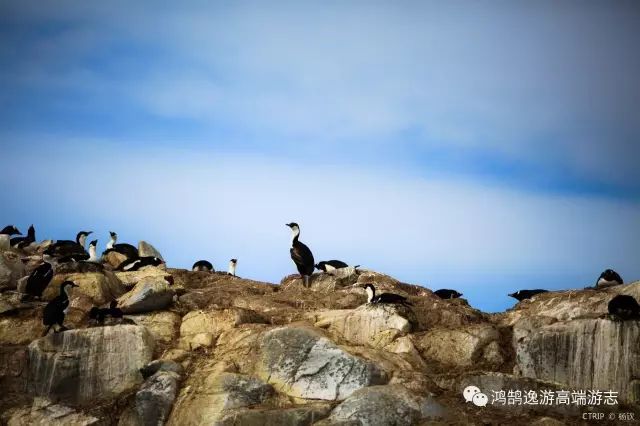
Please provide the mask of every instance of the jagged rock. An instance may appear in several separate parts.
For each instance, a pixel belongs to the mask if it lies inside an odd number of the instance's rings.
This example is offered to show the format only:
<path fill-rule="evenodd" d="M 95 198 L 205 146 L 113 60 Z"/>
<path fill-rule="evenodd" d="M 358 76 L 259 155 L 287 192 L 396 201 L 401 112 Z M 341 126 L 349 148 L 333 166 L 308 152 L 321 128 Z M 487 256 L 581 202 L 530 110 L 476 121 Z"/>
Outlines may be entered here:
<path fill-rule="evenodd" d="M 101 263 L 97 263 L 84 261 L 78 262 L 68 262 L 60 264 L 56 268 L 56 273 L 62 274 L 81 273 L 87 273 L 89 272 L 100 273 L 104 271 L 104 267 Z"/>
<path fill-rule="evenodd" d="M 118 305 L 125 314 L 130 314 L 141 313 L 164 309 L 171 304 L 175 293 L 167 281 L 149 278 L 137 283 L 133 289 L 119 298 Z"/>
<path fill-rule="evenodd" d="M 315 403 L 297 407 L 273 409 L 241 409 L 231 410 L 215 423 L 216 426 L 233 426 L 237 425 L 250 426 L 304 426 L 314 424 L 319 420 L 326 418 L 331 410 L 331 405 L 327 403 Z"/>
<path fill-rule="evenodd" d="M 386 385 L 384 386 L 372 386 L 358 390 L 334 409 L 328 419 L 331 422 L 335 422 L 356 420 L 362 425 L 368 426 L 405 425 L 410 426 L 418 423 L 422 419 L 433 419 L 445 417 L 445 409 L 430 396 L 425 397 L 414 394 L 402 386 L 396 385 Z"/>
<path fill-rule="evenodd" d="M 60 294 L 60 286 L 65 280 L 73 281 L 78 287 L 71 290 L 72 299 L 79 294 L 85 295 L 91 299 L 91 303 L 98 305 L 103 305 L 119 297 L 128 290 L 117 277 L 111 271 L 105 271 L 101 273 L 84 273 L 56 274 L 43 293 L 43 300 L 51 300 Z"/>
<path fill-rule="evenodd" d="M 234 373 L 223 373 L 214 372 L 207 374 L 193 374 L 181 389 L 180 394 L 167 424 L 172 425 L 192 425 L 213 424 L 224 415 L 226 410 L 260 404 L 273 395 L 273 387 L 253 377 Z"/>
<path fill-rule="evenodd" d="M 533 329 L 529 333 L 522 335 L 515 342 L 517 366 L 523 376 L 560 383 L 578 389 L 602 389 L 619 391 L 619 400 L 630 402 L 639 402 L 633 390 L 633 379 L 640 377 L 640 324 L 636 321 L 613 321 L 606 319 L 585 319 L 565 322 L 559 322 Z"/>
<path fill-rule="evenodd" d="M 163 425 L 167 419 L 176 397 L 180 378 L 179 374 L 169 371 L 159 371 L 147 379 L 136 394 L 135 401 L 135 409 L 141 425 L 152 426 Z"/>
<path fill-rule="evenodd" d="M 338 289 L 351 286 L 357 282 L 359 274 L 355 268 L 350 267 L 335 270 L 330 273 L 316 273 L 311 275 L 309 284 L 311 290 L 325 293 L 332 292 Z M 282 280 L 280 284 L 285 289 L 292 287 L 303 287 L 303 282 L 299 275 L 289 275 Z"/>
<path fill-rule="evenodd" d="M 128 259 L 125 255 L 118 252 L 112 251 L 102 256 L 102 261 L 107 264 L 111 267 L 115 269 L 116 268 L 121 264 Z"/>
<path fill-rule="evenodd" d="M 50 335 L 33 341 L 29 346 L 29 384 L 32 391 L 37 395 L 76 405 L 92 404 L 100 400 L 111 398 L 132 389 L 143 381 L 139 369 L 151 361 L 154 347 L 153 337 L 144 327 L 132 325 L 119 325 L 67 331 Z"/>
<path fill-rule="evenodd" d="M 152 281 L 161 282 L 165 282 L 173 276 L 165 270 L 158 267 L 148 266 L 136 271 L 122 272 L 115 272 L 116 276 L 122 281 L 124 285 L 130 288 L 142 282 L 148 282 Z"/>
<path fill-rule="evenodd" d="M 408 333 L 411 329 L 411 323 L 402 314 L 406 314 L 406 308 L 392 305 L 364 305 L 352 310 L 339 310 L 325 311 L 313 313 L 316 320 L 315 327 L 329 328 L 329 331 L 338 333 L 350 343 L 361 345 L 367 344 L 374 345 L 380 338 L 380 334 L 386 332 L 392 332 L 392 336 L 389 341 L 383 337 L 384 344 L 390 343 L 394 338 Z"/>
<path fill-rule="evenodd" d="M 26 317 L 18 317 L 8 316 L 6 317 L 0 317 L 0 345 L 25 345 L 38 338 L 41 337 L 44 330 L 41 317 L 34 316 Z"/>
<path fill-rule="evenodd" d="M 180 337 L 181 335 L 180 347 L 187 349 L 194 349 L 201 346 L 210 346 L 214 340 L 224 331 L 238 326 L 242 324 L 253 323 L 263 323 L 266 321 L 260 315 L 253 311 L 239 308 L 229 308 L 231 309 L 203 311 L 194 311 L 190 312 L 183 317 L 180 329 Z"/>
<path fill-rule="evenodd" d="M 481 362 L 487 362 L 495 366 L 500 366 L 503 361 L 499 351 L 495 354 L 496 348 L 493 344 L 497 344 L 500 337 L 498 330 L 494 326 L 487 324 L 465 326 L 460 329 L 446 329 L 440 328 L 431 330 L 422 334 L 415 335 L 414 339 L 417 348 L 424 358 L 436 361 L 442 364 L 457 366 L 473 366 Z"/>
<path fill-rule="evenodd" d="M 2 251 L 0 254 L 0 291 L 17 288 L 18 280 L 26 274 L 25 264 L 21 261 L 21 257 L 16 253 L 12 251 Z"/>
<path fill-rule="evenodd" d="M 148 256 L 156 257 L 164 261 L 164 259 L 158 250 L 153 246 L 149 243 L 145 241 L 139 241 L 138 246 L 138 250 L 140 258 L 141 257 L 150 257 Z"/>
<path fill-rule="evenodd" d="M 125 318 L 132 320 L 135 324 L 145 326 L 152 334 L 156 342 L 171 343 L 177 335 L 181 321 L 181 317 L 174 312 L 166 311 L 158 311 L 144 314 L 128 315 Z"/>
<path fill-rule="evenodd" d="M 101 423 L 98 418 L 84 414 L 64 405 L 56 404 L 43 398 L 35 398 L 32 407 L 23 408 L 11 411 L 2 415 L 5 419 L 7 426 L 30 426 L 34 425 L 53 426 L 79 426 L 96 425 Z"/>
<path fill-rule="evenodd" d="M 160 359 L 152 361 L 139 370 L 145 379 L 151 376 L 160 371 L 170 372 L 178 374 L 180 376 L 183 374 L 184 370 L 182 366 L 176 362 L 168 359 Z"/>
<path fill-rule="evenodd" d="M 260 377 L 272 384 L 280 391 L 294 397 L 310 399 L 335 400 L 343 400 L 360 388 L 386 382 L 386 376 L 375 364 L 350 354 L 332 342 L 318 331 L 310 328 L 289 326 L 270 330 L 263 335 L 261 346 L 261 357 L 257 367 Z"/>

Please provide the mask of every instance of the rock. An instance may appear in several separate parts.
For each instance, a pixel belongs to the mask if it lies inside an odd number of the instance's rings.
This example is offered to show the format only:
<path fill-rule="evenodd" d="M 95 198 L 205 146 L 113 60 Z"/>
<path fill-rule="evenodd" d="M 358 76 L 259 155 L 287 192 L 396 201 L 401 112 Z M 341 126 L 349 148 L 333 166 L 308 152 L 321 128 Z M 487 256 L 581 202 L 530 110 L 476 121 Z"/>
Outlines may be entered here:
<path fill-rule="evenodd" d="M 155 426 L 164 424 L 170 412 L 177 394 L 180 377 L 177 373 L 169 371 L 159 371 L 147 379 L 140 389 L 136 394 L 135 401 L 135 409 L 141 425 L 149 426 Z"/>
<path fill-rule="evenodd" d="M 156 342 L 167 343 L 171 343 L 177 335 L 181 321 L 181 317 L 176 313 L 168 311 L 158 311 L 144 314 L 128 315 L 125 317 L 131 320 L 136 324 L 145 326 L 152 334 Z"/>
<path fill-rule="evenodd" d="M 313 274 L 310 278 L 310 286 L 311 290 L 326 293 L 332 292 L 338 289 L 350 286 L 356 283 L 358 279 L 358 271 L 352 267 L 338 269 L 332 273 L 319 273 Z M 299 275 L 291 275 L 284 278 L 280 283 L 284 290 L 291 287 L 301 287 L 303 284 L 302 280 Z"/>
<path fill-rule="evenodd" d="M 167 281 L 163 280 L 150 279 L 141 281 L 130 291 L 118 299 L 118 307 L 126 314 L 130 314 L 141 313 L 164 309 L 171 304 L 175 293 Z"/>
<path fill-rule="evenodd" d="M 54 400 L 61 400 L 74 405 L 84 405 L 111 398 L 134 388 L 143 381 L 139 369 L 151 361 L 154 347 L 153 337 L 144 327 L 132 325 L 119 325 L 67 331 L 56 334 L 52 334 L 34 341 L 29 345 L 29 382 L 31 390 L 37 395 L 47 397 Z"/>
<path fill-rule="evenodd" d="M 103 305 L 119 297 L 128 290 L 117 277 L 111 271 L 105 271 L 101 273 L 84 273 L 56 274 L 43 293 L 43 300 L 51 300 L 60 294 L 60 285 L 66 280 L 72 281 L 79 287 L 72 289 L 70 294 L 72 299 L 80 293 L 91 299 L 91 303 L 98 305 Z"/>
<path fill-rule="evenodd" d="M 33 425 L 70 426 L 78 426 L 95 425 L 101 423 L 97 418 L 78 412 L 71 408 L 63 405 L 53 403 L 43 398 L 35 398 L 34 402 L 32 407 L 24 408 L 11 411 L 2 416 L 6 418 L 7 426 L 29 426 Z"/>
<path fill-rule="evenodd" d="M 78 262 L 68 262 L 60 264 L 56 268 L 56 273 L 62 274 L 81 273 L 86 273 L 91 272 L 96 273 L 100 273 L 104 271 L 104 267 L 101 263 L 97 263 L 82 261 Z"/>
<path fill-rule="evenodd" d="M 231 410 L 214 424 L 217 426 L 233 426 L 237 425 L 250 426 L 304 426 L 313 424 L 319 420 L 326 418 L 331 410 L 331 405 L 327 403 L 315 403 L 297 407 L 273 409 L 241 409 Z"/>
<path fill-rule="evenodd" d="M 231 308 L 223 310 L 193 311 L 188 313 L 183 317 L 180 329 L 180 347 L 187 349 L 192 349 L 203 346 L 210 346 L 217 337 L 224 331 L 238 326 L 242 324 L 253 323 L 263 323 L 266 321 L 260 315 L 250 310 L 239 308 Z"/>
<path fill-rule="evenodd" d="M 335 400 L 343 400 L 360 388 L 386 382 L 385 374 L 374 364 L 350 354 L 332 342 L 317 330 L 306 327 L 296 327 L 291 326 L 273 329 L 264 334 L 261 344 L 261 358 L 258 362 L 257 370 L 260 377 L 272 384 L 281 392 L 294 397 L 310 399 Z"/>
<path fill-rule="evenodd" d="M 44 330 L 41 317 L 36 316 L 22 317 L 6 316 L 8 317 L 0 317 L 0 345 L 25 345 L 38 338 L 41 337 Z"/>
<path fill-rule="evenodd" d="M 165 270 L 158 267 L 148 266 L 136 271 L 124 272 L 115 272 L 116 276 L 122 281 L 124 285 L 130 288 L 142 282 L 156 281 L 159 282 L 165 282 L 173 276 Z"/>
<path fill-rule="evenodd" d="M 174 409 L 168 421 L 168 425 L 192 425 L 213 424 L 224 415 L 226 410 L 260 404 L 273 395 L 273 387 L 253 377 L 232 373 L 222 373 L 214 372 L 209 374 L 198 373 L 191 376 L 182 388 Z"/>
<path fill-rule="evenodd" d="M 486 362 L 499 367 L 503 361 L 498 348 L 498 354 L 495 353 L 496 347 L 492 346 L 488 348 L 493 343 L 497 344 L 500 334 L 494 326 L 488 324 L 470 325 L 460 329 L 434 329 L 419 335 L 415 335 L 414 339 L 417 348 L 425 359 L 433 360 L 446 365 L 470 367 L 482 362 Z"/>
<path fill-rule="evenodd" d="M 145 379 L 151 376 L 160 371 L 176 373 L 181 377 L 184 371 L 182 366 L 176 362 L 171 360 L 165 359 L 161 359 L 152 361 L 139 370 Z"/>
<path fill-rule="evenodd" d="M 430 396 L 426 397 L 413 394 L 404 387 L 397 385 L 387 385 L 383 386 L 372 386 L 355 391 L 352 395 L 334 409 L 327 420 L 334 422 L 357 420 L 359 424 L 368 426 L 405 425 L 409 426 L 417 424 L 422 419 L 432 419 L 443 418 L 445 414 L 445 409 Z"/>
<path fill-rule="evenodd" d="M 145 241 L 139 241 L 138 246 L 139 257 L 156 257 L 164 261 L 164 259 L 158 250 L 149 243 Z"/>
<path fill-rule="evenodd" d="M 619 400 L 634 403 L 640 402 L 634 392 L 632 380 L 640 376 L 640 324 L 636 321 L 613 321 L 606 319 L 584 319 L 550 324 L 532 330 L 515 341 L 517 366 L 523 376 L 543 380 L 557 382 L 576 389 L 591 389 L 614 390 L 619 392 Z"/>
<path fill-rule="evenodd" d="M 26 274 L 25 266 L 21 260 L 21 258 L 16 252 L 10 251 L 0 251 L 0 291 L 17 288 L 18 280 Z"/>
<path fill-rule="evenodd" d="M 363 305 L 353 310 L 339 310 L 320 312 L 316 314 L 316 327 L 324 328 L 328 327 L 331 332 L 336 332 L 349 342 L 354 344 L 361 345 L 367 344 L 373 345 L 380 333 L 387 332 L 391 330 L 398 332 L 393 334 L 394 338 L 408 333 L 411 329 L 411 324 L 402 314 L 406 314 L 406 308 L 392 305 Z M 384 342 L 387 344 L 391 342 Z"/>
<path fill-rule="evenodd" d="M 121 264 L 128 259 L 126 255 L 113 251 L 102 256 L 102 261 L 110 266 L 115 269 L 116 268 Z"/>

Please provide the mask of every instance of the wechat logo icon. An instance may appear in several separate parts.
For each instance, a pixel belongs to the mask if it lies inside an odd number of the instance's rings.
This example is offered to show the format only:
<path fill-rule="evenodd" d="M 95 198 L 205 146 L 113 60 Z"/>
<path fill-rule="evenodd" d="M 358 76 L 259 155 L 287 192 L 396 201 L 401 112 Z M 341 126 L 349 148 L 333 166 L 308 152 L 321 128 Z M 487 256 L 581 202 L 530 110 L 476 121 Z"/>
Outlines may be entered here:
<path fill-rule="evenodd" d="M 487 405 L 488 401 L 488 396 L 481 392 L 481 391 L 478 387 L 474 386 L 467 386 L 463 391 L 463 396 L 466 402 L 471 402 L 475 405 L 479 407 L 483 407 Z"/>

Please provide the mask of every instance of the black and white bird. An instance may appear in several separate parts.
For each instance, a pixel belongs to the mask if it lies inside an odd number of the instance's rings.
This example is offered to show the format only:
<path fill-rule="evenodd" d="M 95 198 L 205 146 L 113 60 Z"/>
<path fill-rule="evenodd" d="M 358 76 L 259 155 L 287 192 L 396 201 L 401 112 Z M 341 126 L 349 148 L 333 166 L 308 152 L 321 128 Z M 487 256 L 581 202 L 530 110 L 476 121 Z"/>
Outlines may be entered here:
<path fill-rule="evenodd" d="M 15 237 L 10 239 L 10 245 L 17 248 L 22 249 L 26 248 L 31 244 L 35 242 L 35 229 L 32 224 L 28 229 L 27 235 L 23 237 Z"/>
<path fill-rule="evenodd" d="M 434 292 L 435 295 L 442 299 L 452 299 L 461 297 L 463 294 L 458 292 L 458 291 L 450 289 L 439 289 Z"/>
<path fill-rule="evenodd" d="M 623 284 L 623 280 L 618 273 L 611 269 L 607 269 L 601 273 L 596 283 L 596 288 L 600 288 L 613 286 Z"/>
<path fill-rule="evenodd" d="M 326 272 L 330 272 L 337 269 L 346 268 L 350 266 L 346 263 L 339 260 L 329 260 L 327 261 L 322 261 L 315 265 L 316 269 Z M 357 265 L 353 268 L 357 268 L 361 265 Z"/>
<path fill-rule="evenodd" d="M 640 319 L 640 306 L 636 300 L 631 295 L 616 295 L 608 304 L 608 310 L 609 314 L 616 318 L 624 320 L 636 319 Z"/>
<path fill-rule="evenodd" d="M 87 260 L 90 256 L 85 249 L 86 240 L 88 235 L 92 234 L 92 231 L 79 231 L 75 241 L 67 240 L 59 240 L 50 245 L 45 251 L 44 253 L 57 258 L 58 262 L 63 263 L 65 262 Z"/>
<path fill-rule="evenodd" d="M 371 283 L 363 285 L 367 295 L 367 303 L 372 304 L 398 304 L 406 306 L 412 306 L 412 302 L 408 301 L 406 297 L 397 294 L 391 293 L 383 293 L 376 295 L 375 287 Z"/>
<path fill-rule="evenodd" d="M 10 241 L 12 235 L 22 235 L 20 231 L 16 227 L 12 225 L 8 225 L 3 228 L 0 232 L 0 250 L 8 250 L 11 246 Z"/>
<path fill-rule="evenodd" d="M 103 324 L 106 317 L 117 318 L 123 318 L 123 311 L 117 307 L 117 300 L 110 301 L 110 306 L 107 308 L 92 307 L 89 313 L 89 318 L 93 319 L 99 324 Z"/>
<path fill-rule="evenodd" d="M 26 301 L 32 298 L 36 298 L 40 299 L 44 291 L 51 281 L 54 275 L 54 260 L 45 255 L 45 261 L 33 270 L 27 279 L 22 300 Z"/>
<path fill-rule="evenodd" d="M 43 334 L 43 336 L 47 335 L 50 330 L 54 325 L 58 325 L 58 330 L 53 330 L 57 332 L 67 330 L 67 329 L 63 324 L 69 305 L 69 296 L 68 292 L 70 287 L 79 287 L 71 281 L 64 281 L 60 288 L 60 294 L 57 296 L 46 305 L 43 312 L 43 324 L 48 327 Z"/>
<path fill-rule="evenodd" d="M 536 289 L 532 290 L 520 290 L 516 292 L 507 295 L 509 296 L 521 301 L 532 298 L 535 295 L 548 292 L 548 290 L 540 289 Z"/>
<path fill-rule="evenodd" d="M 162 259 L 152 256 L 146 256 L 144 257 L 140 257 L 133 259 L 128 259 L 121 263 L 116 269 L 122 271 L 128 272 L 132 271 L 136 271 L 146 266 L 158 266 L 164 263 Z"/>
<path fill-rule="evenodd" d="M 89 258 L 85 261 L 93 263 L 100 263 L 101 259 L 100 258 L 97 254 L 97 246 L 98 240 L 92 240 L 89 245 Z"/>
<path fill-rule="evenodd" d="M 105 255 L 111 252 L 117 252 L 124 255 L 129 259 L 135 259 L 139 257 L 139 253 L 137 248 L 130 244 L 124 243 L 116 244 L 118 236 L 117 233 L 110 231 L 110 239 L 106 246 L 106 251 L 102 254 Z"/>
<path fill-rule="evenodd" d="M 194 263 L 192 267 L 192 271 L 200 271 L 211 272 L 215 272 L 213 266 L 209 261 L 205 260 L 199 260 Z"/>
<path fill-rule="evenodd" d="M 285 225 L 292 230 L 292 240 L 290 252 L 291 257 L 304 281 L 304 286 L 309 288 L 309 280 L 314 270 L 315 266 L 314 258 L 312 252 L 306 245 L 299 241 L 300 232 L 300 228 L 298 224 L 294 222 Z"/>
<path fill-rule="evenodd" d="M 233 258 L 234 259 L 230 259 L 229 263 L 228 272 L 229 275 L 236 276 L 237 259 Z"/>

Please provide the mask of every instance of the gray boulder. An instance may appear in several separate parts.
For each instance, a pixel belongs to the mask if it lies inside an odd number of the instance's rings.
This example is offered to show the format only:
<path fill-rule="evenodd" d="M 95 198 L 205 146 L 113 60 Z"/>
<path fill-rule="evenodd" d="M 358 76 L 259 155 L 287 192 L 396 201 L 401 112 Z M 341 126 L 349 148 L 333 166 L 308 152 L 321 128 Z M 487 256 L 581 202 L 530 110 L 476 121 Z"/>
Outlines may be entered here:
<path fill-rule="evenodd" d="M 102 424 L 98 418 L 79 412 L 69 407 L 60 404 L 56 404 L 44 398 L 35 398 L 32 406 L 29 407 L 11 410 L 3 415 L 8 426 L 46 425 L 49 426 L 80 426 L 97 425 Z"/>
<path fill-rule="evenodd" d="M 173 299 L 175 293 L 166 280 L 162 279 L 148 279 L 140 282 L 130 291 L 119 298 L 118 305 L 125 314 L 130 314 L 141 313 L 164 309 L 170 305 Z"/>
<path fill-rule="evenodd" d="M 137 416 L 141 424 L 147 426 L 162 426 L 167 419 L 172 407 L 177 394 L 180 375 L 171 371 L 159 371 L 152 376 L 148 378 L 136 394 L 135 401 L 135 408 Z"/>
<path fill-rule="evenodd" d="M 171 360 L 165 359 L 159 359 L 150 362 L 139 370 L 145 379 L 152 376 L 158 372 L 172 372 L 177 374 L 180 376 L 182 375 L 184 370 L 182 366 L 176 362 Z"/>
<path fill-rule="evenodd" d="M 18 280 L 26 274 L 25 266 L 21 260 L 20 256 L 16 253 L 11 251 L 2 251 L 0 254 L 0 291 L 4 290 L 17 288 Z"/>
<path fill-rule="evenodd" d="M 164 261 L 164 259 L 158 250 L 153 246 L 149 243 L 145 241 L 139 241 L 138 246 L 138 250 L 140 258 L 141 257 L 156 257 Z"/>
<path fill-rule="evenodd" d="M 61 333 L 52 334 L 34 341 L 28 346 L 29 366 L 29 386 L 35 395 L 46 397 L 54 401 L 61 400 L 73 405 L 92 404 L 99 400 L 109 399 L 138 386 L 143 381 L 139 369 L 151 361 L 154 348 L 154 340 L 145 327 L 130 325 L 119 325 L 66 331 Z"/>
<path fill-rule="evenodd" d="M 356 391 L 348 398 L 334 409 L 328 419 L 329 422 L 357 421 L 364 426 L 378 426 L 395 425 L 400 426 L 405 425 L 410 426 L 418 423 L 423 419 L 435 419 L 444 417 L 445 409 L 430 396 L 424 397 L 413 393 L 402 386 L 395 385 L 369 387 Z"/>
<path fill-rule="evenodd" d="M 385 383 L 387 379 L 382 370 L 371 362 L 353 355 L 335 344 L 317 330 L 306 327 L 289 327 L 275 328 L 264 334 L 261 344 L 261 356 L 257 367 L 260 377 L 272 384 L 280 391 L 294 397 L 310 399 L 333 400 L 343 400 L 360 388 Z"/>

